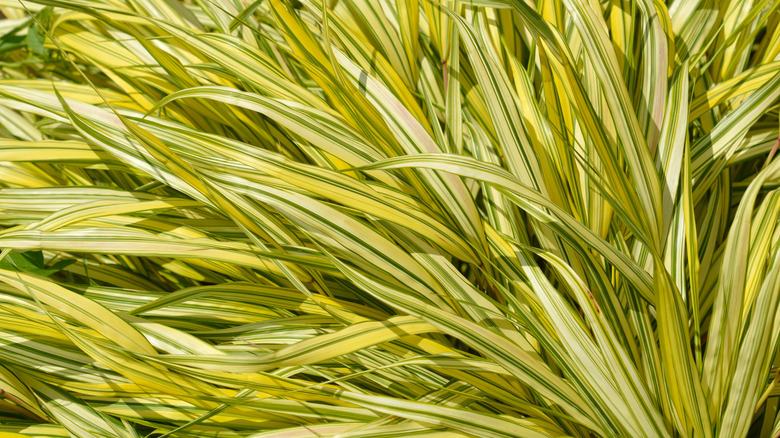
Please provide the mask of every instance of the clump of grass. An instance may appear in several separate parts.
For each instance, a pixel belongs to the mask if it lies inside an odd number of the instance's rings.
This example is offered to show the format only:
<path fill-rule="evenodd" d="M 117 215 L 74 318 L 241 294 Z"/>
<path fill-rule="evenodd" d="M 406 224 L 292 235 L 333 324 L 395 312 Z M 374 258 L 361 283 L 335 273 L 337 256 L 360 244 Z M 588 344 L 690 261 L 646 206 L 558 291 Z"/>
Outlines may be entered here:
<path fill-rule="evenodd" d="M 780 88 L 780 16 L 777 2 L 658 1 L 386 0 L 295 1 L 0 0 L 0 286 L 0 435 L 42 437 L 598 437 L 778 437 L 780 430 L 777 354 L 780 328 L 780 165 L 776 155 Z"/>

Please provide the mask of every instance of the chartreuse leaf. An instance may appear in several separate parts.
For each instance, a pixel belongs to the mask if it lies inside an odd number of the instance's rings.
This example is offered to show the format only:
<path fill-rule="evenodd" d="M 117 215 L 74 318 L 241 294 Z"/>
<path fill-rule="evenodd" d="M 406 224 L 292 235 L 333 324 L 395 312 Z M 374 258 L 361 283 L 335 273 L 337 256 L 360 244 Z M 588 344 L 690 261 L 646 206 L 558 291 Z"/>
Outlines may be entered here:
<path fill-rule="evenodd" d="M 546 199 L 538 192 L 521 184 L 509 173 L 497 166 L 488 164 L 466 157 L 447 154 L 419 154 L 414 156 L 386 160 L 371 165 L 366 168 L 422 167 L 440 170 L 476 179 L 490 183 L 504 192 L 513 196 L 512 200 L 533 216 L 548 226 L 558 228 L 561 234 L 576 247 L 584 242 L 595 247 L 603 248 L 605 255 L 615 264 L 649 300 L 653 300 L 649 287 L 650 279 L 646 272 L 639 269 L 622 254 L 602 240 L 591 231 L 587 229 Z M 549 208 L 551 213 L 544 212 L 543 208 Z"/>

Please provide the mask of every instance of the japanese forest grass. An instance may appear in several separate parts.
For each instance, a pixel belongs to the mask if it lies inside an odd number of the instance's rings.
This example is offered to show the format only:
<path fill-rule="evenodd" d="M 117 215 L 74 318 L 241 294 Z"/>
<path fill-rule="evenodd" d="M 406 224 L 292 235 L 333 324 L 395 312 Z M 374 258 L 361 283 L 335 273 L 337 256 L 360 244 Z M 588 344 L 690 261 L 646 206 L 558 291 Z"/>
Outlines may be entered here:
<path fill-rule="evenodd" d="M 665 437 L 779 437 L 778 357 L 780 282 L 780 159 L 776 158 L 780 85 L 780 1 L 756 1 L 416 0 L 255 0 L 0 0 L 0 281 L 0 435 L 4 437 L 427 437 Z"/>

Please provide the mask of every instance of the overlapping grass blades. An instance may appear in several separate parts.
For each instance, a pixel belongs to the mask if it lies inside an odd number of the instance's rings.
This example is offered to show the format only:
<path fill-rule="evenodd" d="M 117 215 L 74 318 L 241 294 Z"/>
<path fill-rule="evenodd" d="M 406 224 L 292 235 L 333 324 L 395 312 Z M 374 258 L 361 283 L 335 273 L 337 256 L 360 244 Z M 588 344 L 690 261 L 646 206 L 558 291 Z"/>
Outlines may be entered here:
<path fill-rule="evenodd" d="M 778 334 L 780 330 L 780 162 L 777 158 L 780 85 L 780 1 L 517 0 L 265 0 L 0 0 L 0 282 L 0 435 L 43 437 L 580 437 L 780 437 Z"/>

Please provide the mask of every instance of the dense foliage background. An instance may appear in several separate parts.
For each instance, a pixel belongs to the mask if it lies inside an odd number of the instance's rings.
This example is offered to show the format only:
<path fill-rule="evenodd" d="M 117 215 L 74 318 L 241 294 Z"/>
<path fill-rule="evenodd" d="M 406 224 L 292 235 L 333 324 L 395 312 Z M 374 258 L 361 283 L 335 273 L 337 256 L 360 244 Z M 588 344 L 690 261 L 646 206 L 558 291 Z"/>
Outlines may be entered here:
<path fill-rule="evenodd" d="M 776 159 L 780 86 L 780 0 L 327 0 L 0 0 L 0 297 L 0 437 L 440 437 L 779 437 L 778 336 L 780 332 L 780 159 Z"/>

